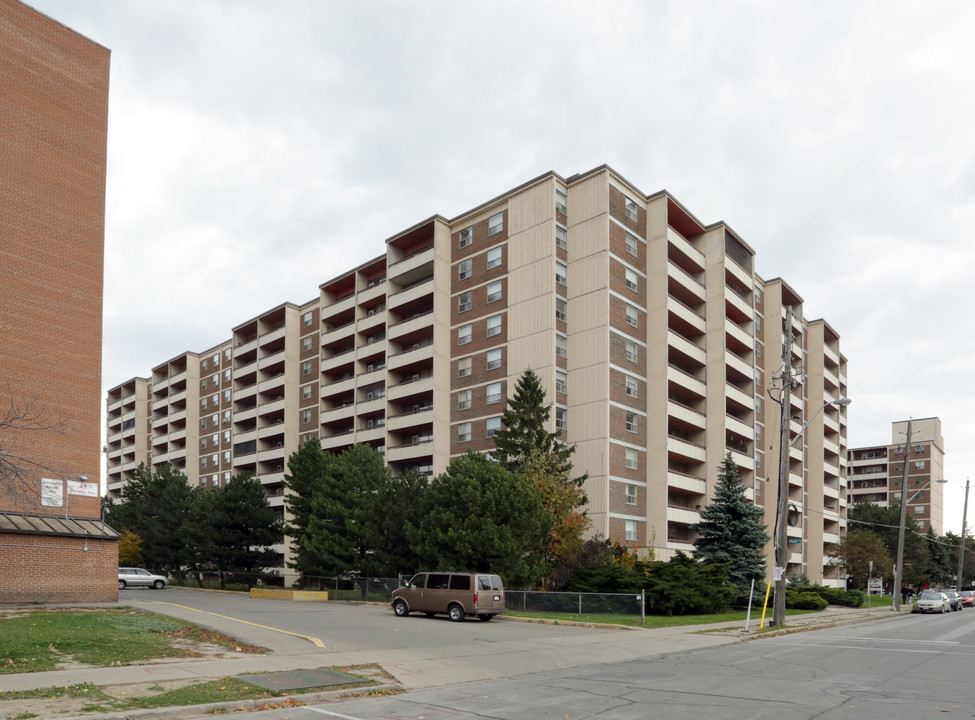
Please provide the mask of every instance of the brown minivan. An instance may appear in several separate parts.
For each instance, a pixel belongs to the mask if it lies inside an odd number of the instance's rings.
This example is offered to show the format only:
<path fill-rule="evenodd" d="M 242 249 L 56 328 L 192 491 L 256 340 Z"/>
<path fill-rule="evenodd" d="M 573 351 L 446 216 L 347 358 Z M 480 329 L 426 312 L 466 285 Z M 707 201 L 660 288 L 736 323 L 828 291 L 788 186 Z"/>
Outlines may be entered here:
<path fill-rule="evenodd" d="M 506 611 L 503 584 L 499 576 L 484 573 L 424 572 L 416 575 L 392 593 L 392 608 L 397 616 L 404 617 L 412 611 L 423 612 L 429 617 L 439 613 L 446 613 L 452 621 L 460 622 L 468 615 L 476 615 L 481 621 L 489 621 L 496 615 Z"/>

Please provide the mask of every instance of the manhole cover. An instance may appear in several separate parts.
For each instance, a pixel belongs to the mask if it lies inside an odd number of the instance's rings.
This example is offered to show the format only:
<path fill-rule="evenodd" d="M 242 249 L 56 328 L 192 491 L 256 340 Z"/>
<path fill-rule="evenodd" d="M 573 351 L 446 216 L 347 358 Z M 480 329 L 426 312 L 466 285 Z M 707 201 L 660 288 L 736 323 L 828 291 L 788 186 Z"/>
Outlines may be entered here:
<path fill-rule="evenodd" d="M 239 675 L 235 677 L 250 683 L 271 690 L 288 690 L 365 683 L 369 681 L 343 673 L 321 669 L 313 669 L 271 673 L 254 675 Z"/>

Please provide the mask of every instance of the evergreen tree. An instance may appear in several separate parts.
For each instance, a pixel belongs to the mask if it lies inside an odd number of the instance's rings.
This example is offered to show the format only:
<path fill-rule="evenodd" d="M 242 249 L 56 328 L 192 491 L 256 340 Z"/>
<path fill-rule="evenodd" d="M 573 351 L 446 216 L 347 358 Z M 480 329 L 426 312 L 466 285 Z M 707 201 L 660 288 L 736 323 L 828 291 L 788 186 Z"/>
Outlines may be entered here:
<path fill-rule="evenodd" d="M 312 516 L 312 503 L 315 498 L 322 494 L 330 476 L 330 466 L 333 461 L 333 455 L 322 450 L 319 440 L 315 438 L 308 441 L 288 458 L 288 471 L 283 478 L 286 490 L 284 501 L 290 517 L 284 529 L 285 534 L 293 538 L 293 557 L 288 566 L 309 577 L 329 575 L 330 571 L 320 563 L 318 557 L 310 548 L 308 540 L 309 526 Z"/>
<path fill-rule="evenodd" d="M 364 575 L 374 575 L 381 565 L 376 552 L 382 544 L 381 498 L 390 481 L 390 474 L 382 455 L 369 446 L 358 444 L 342 452 L 328 464 L 328 473 L 324 483 L 311 499 L 311 514 L 303 540 L 304 549 L 309 555 L 313 564 L 322 569 L 324 575 L 337 574 L 355 570 Z"/>
<path fill-rule="evenodd" d="M 420 512 L 408 528 L 408 536 L 423 565 L 430 569 L 490 572 L 500 574 L 509 587 L 526 587 L 536 582 L 544 571 L 542 551 L 551 523 L 551 516 L 542 505 L 538 490 L 494 461 L 473 451 L 453 459 L 444 473 L 433 480 L 424 492 L 419 506 Z"/>
<path fill-rule="evenodd" d="M 182 579 L 185 568 L 192 563 L 193 558 L 185 540 L 192 523 L 193 507 L 198 489 L 189 487 L 185 476 L 167 463 L 153 472 L 143 463 L 133 472 L 133 478 L 122 488 L 122 503 L 116 504 L 110 501 L 106 505 L 107 522 L 118 531 L 127 530 L 142 538 L 142 556 L 148 569 Z"/>
<path fill-rule="evenodd" d="M 376 552 L 377 557 L 381 564 L 381 574 L 385 576 L 393 576 L 401 574 L 410 574 L 416 571 L 420 562 L 410 543 L 408 536 L 408 528 L 411 522 L 419 516 L 422 497 L 428 486 L 427 478 L 414 470 L 409 470 L 389 479 L 388 485 L 380 494 L 380 506 L 379 510 L 381 539 Z"/>
<path fill-rule="evenodd" d="M 951 565 L 951 551 L 948 542 L 948 538 L 939 538 L 933 528 L 929 527 L 926 537 L 929 558 L 928 573 L 930 583 L 935 586 L 941 586 L 949 584 L 953 577 L 953 573 Z"/>
<path fill-rule="evenodd" d="M 551 455 L 556 459 L 556 466 L 561 477 L 568 478 L 572 470 L 571 457 L 575 449 L 560 439 L 561 432 L 549 432 L 546 428 L 551 412 L 551 405 L 545 403 L 546 393 L 537 374 L 529 368 L 524 371 L 517 383 L 514 394 L 507 402 L 507 406 L 502 415 L 502 426 L 494 435 L 495 451 L 491 454 L 505 469 L 514 472 L 522 472 L 531 457 Z M 583 485 L 587 474 L 572 481 L 579 486 Z"/>
<path fill-rule="evenodd" d="M 761 508 L 748 501 L 736 466 L 729 451 L 719 468 L 719 475 L 713 501 L 701 511 L 699 522 L 691 526 L 691 530 L 699 534 L 694 541 L 694 557 L 712 563 L 727 564 L 731 582 L 744 594 L 748 594 L 752 580 L 760 581 L 764 579 L 765 569 L 764 549 L 769 539 L 762 522 L 763 512 Z"/>
<path fill-rule="evenodd" d="M 243 574 L 246 582 L 253 582 L 255 575 L 263 568 L 277 563 L 278 555 L 270 546 L 281 541 L 282 529 L 276 512 L 270 507 L 263 485 L 243 472 L 232 477 L 224 486 L 208 489 L 198 494 L 197 516 L 200 520 L 197 528 L 200 540 L 196 547 L 198 563 L 208 565 L 220 572 L 221 587 L 225 586 L 228 574 Z"/>

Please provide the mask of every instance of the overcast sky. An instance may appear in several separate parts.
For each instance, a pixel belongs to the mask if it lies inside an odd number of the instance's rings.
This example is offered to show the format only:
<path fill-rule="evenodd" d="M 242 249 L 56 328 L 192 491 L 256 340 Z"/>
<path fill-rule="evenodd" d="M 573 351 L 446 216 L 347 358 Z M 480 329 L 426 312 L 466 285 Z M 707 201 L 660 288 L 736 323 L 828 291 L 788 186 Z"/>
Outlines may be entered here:
<path fill-rule="evenodd" d="M 547 170 L 566 177 L 608 163 L 647 195 L 666 188 L 705 224 L 724 220 L 755 249 L 758 274 L 783 278 L 804 298 L 806 318 L 824 318 L 836 329 L 849 362 L 849 445 L 891 443 L 891 421 L 936 416 L 942 419 L 946 453 L 945 528 L 960 532 L 965 479 L 975 470 L 975 325 L 971 279 L 975 274 L 975 77 L 975 5 L 970 2 L 723 2 L 535 2 L 236 0 L 30 0 L 34 7 L 111 49 L 103 384 L 106 390 L 186 350 L 202 351 L 230 337 L 231 327 L 285 301 L 302 303 L 316 297 L 320 283 L 384 251 L 384 239 L 437 212 L 451 218 Z"/>

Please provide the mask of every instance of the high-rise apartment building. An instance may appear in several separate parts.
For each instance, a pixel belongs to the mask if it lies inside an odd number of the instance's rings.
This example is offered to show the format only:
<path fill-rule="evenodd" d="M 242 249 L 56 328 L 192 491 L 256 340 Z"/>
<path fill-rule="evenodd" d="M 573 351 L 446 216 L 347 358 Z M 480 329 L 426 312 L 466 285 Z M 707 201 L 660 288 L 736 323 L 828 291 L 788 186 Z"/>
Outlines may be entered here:
<path fill-rule="evenodd" d="M 233 329 L 230 340 L 204 354 L 188 354 L 166 364 L 166 374 L 122 384 L 109 393 L 109 489 L 116 493 L 138 459 L 138 434 L 147 434 L 152 465 L 167 460 L 182 466 L 193 483 L 221 483 L 230 471 L 247 470 L 259 476 L 279 507 L 286 459 L 302 440 L 316 436 L 329 451 L 364 442 L 382 451 L 394 473 L 411 467 L 429 475 L 442 472 L 451 458 L 470 449 L 489 452 L 507 398 L 527 367 L 538 373 L 554 406 L 551 421 L 576 448 L 574 466 L 590 475 L 586 489 L 594 531 L 661 558 L 694 548 L 691 527 L 713 494 L 720 462 L 730 452 L 754 501 L 774 508 L 775 492 L 766 489 L 770 459 L 763 450 L 765 414 L 763 399 L 776 362 L 762 360 L 762 348 L 781 344 L 785 307 L 802 301 L 780 281 L 765 282 L 754 273 L 754 251 L 723 223 L 705 226 L 666 191 L 648 196 L 606 166 L 565 179 L 549 172 L 450 220 L 437 215 L 386 240 L 386 253 L 321 284 L 317 299 L 300 306 L 285 304 Z M 835 542 L 845 521 L 845 415 L 839 410 L 807 428 L 794 465 L 794 502 L 819 514 L 799 527 L 804 542 L 793 551 L 793 568 L 820 580 L 824 543 Z M 790 330 L 799 340 L 796 360 L 808 380 L 795 394 L 790 413 L 811 418 L 828 398 L 843 395 L 846 363 L 838 351 L 838 336 L 823 322 L 797 319 Z M 129 435 L 121 426 L 141 411 L 120 406 L 144 381 L 149 384 L 142 416 L 152 419 Z M 180 404 L 174 421 L 173 390 Z"/>
<path fill-rule="evenodd" d="M 860 502 L 871 502 L 883 507 L 900 506 L 905 463 L 908 471 L 907 512 L 916 519 L 920 529 L 925 532 L 932 527 L 938 535 L 943 534 L 943 484 L 944 444 L 939 417 L 911 420 L 911 432 L 910 445 L 906 445 L 908 421 L 892 422 L 892 435 L 890 444 L 849 449 L 849 477 L 848 500 L 851 505 Z"/>
<path fill-rule="evenodd" d="M 110 51 L 16 0 L 0 0 L 0 235 L 0 556 L 0 601 L 101 601 L 117 599 L 117 535 L 100 523 L 100 395 L 104 226 L 109 68 Z"/>

